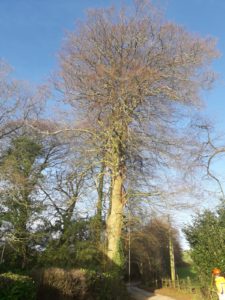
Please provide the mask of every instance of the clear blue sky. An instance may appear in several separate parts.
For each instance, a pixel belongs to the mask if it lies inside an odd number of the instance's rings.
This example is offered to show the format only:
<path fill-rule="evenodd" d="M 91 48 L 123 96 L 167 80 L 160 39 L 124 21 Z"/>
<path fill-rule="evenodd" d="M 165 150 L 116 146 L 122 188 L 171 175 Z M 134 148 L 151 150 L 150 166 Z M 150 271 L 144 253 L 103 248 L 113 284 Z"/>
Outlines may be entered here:
<path fill-rule="evenodd" d="M 66 32 L 73 29 L 77 19 L 83 19 L 87 8 L 109 6 L 113 4 L 119 5 L 120 0 L 31 0 L 0 0 L 0 35 L 1 39 L 0 48 L 0 57 L 3 58 L 14 67 L 16 77 L 22 79 L 29 80 L 35 83 L 40 83 L 47 79 L 49 75 L 57 66 L 57 54 L 62 44 Z M 223 53 L 225 53 L 225 20 L 224 16 L 225 10 L 225 0 L 160 0 L 165 8 L 167 18 L 185 26 L 188 30 L 199 33 L 204 36 L 211 35 L 218 38 L 218 46 L 223 56 L 214 64 L 216 69 L 221 75 L 221 80 L 216 86 L 216 88 L 205 96 L 207 104 L 207 111 L 213 120 L 217 120 L 218 124 L 225 128 L 225 121 L 223 125 L 223 115 L 225 95 L 225 84 L 223 83 L 225 71 L 225 61 Z M 124 0 L 122 2 L 131 3 L 131 0 Z"/>

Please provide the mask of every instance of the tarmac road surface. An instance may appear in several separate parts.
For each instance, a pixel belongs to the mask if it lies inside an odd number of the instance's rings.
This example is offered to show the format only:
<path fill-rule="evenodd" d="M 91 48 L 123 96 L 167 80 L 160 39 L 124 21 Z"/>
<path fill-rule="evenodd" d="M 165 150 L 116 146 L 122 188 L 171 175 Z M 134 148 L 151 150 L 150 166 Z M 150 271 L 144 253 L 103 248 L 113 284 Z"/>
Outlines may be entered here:
<path fill-rule="evenodd" d="M 155 295 L 151 293 L 137 287 L 132 285 L 128 285 L 127 287 L 128 291 L 134 299 L 139 300 L 174 300 L 176 299 L 167 296 L 157 295 Z"/>

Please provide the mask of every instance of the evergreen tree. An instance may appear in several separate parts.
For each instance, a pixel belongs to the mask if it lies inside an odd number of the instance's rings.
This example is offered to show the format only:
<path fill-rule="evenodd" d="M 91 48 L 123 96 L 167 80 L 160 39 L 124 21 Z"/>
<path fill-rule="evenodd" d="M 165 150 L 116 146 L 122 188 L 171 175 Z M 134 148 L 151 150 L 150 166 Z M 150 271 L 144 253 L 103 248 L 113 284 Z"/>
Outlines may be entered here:
<path fill-rule="evenodd" d="M 188 226 L 183 230 L 189 243 L 191 248 L 191 256 L 193 260 L 194 266 L 202 282 L 209 280 L 211 276 L 211 271 L 214 267 L 218 267 L 225 271 L 225 262 L 224 258 L 225 248 L 225 225 L 223 217 L 225 213 L 225 207 L 220 207 L 217 212 L 213 212 L 206 210 L 202 213 L 197 214 L 194 218 L 192 224 Z"/>
<path fill-rule="evenodd" d="M 47 161 L 44 155 L 44 151 L 42 145 L 31 138 L 26 136 L 21 136 L 14 139 L 2 159 L 0 167 L 1 171 L 1 216 L 0 214 L 1 222 L 2 240 L 6 246 L 10 249 L 11 254 L 10 260 L 15 266 L 23 268 L 28 266 L 32 251 L 37 245 L 37 240 L 40 234 L 39 230 L 40 224 L 39 219 L 43 206 L 40 196 L 38 193 L 38 185 L 40 181 L 44 179 L 43 171 L 47 166 Z"/>

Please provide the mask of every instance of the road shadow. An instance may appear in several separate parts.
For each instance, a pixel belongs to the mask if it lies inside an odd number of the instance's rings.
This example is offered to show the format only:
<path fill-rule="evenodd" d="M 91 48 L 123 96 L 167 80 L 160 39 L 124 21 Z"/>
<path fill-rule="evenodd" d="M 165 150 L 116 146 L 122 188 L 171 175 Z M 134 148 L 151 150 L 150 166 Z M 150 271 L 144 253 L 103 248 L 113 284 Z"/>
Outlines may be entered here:
<path fill-rule="evenodd" d="M 173 298 L 166 296 L 161 295 L 157 295 L 148 291 L 142 289 L 137 287 L 135 282 L 133 286 L 131 282 L 131 284 L 127 284 L 127 289 L 130 295 L 136 300 L 174 300 Z"/>
<path fill-rule="evenodd" d="M 149 292 L 139 288 L 136 285 L 136 283 L 132 284 L 131 282 L 131 284 L 127 284 L 127 289 L 130 295 L 136 299 L 139 300 L 145 300 L 155 296 L 154 293 Z"/>

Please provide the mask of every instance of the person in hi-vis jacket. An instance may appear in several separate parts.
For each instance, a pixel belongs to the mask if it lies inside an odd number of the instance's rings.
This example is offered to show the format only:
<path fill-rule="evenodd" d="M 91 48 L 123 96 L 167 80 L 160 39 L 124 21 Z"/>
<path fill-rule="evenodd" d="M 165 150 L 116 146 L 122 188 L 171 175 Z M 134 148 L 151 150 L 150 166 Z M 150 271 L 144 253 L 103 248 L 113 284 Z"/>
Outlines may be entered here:
<path fill-rule="evenodd" d="M 212 271 L 213 277 L 214 275 L 214 280 L 217 291 L 217 292 L 219 299 L 220 300 L 225 300 L 225 280 L 224 276 L 221 275 L 221 270 L 218 268 L 214 268 Z"/>

